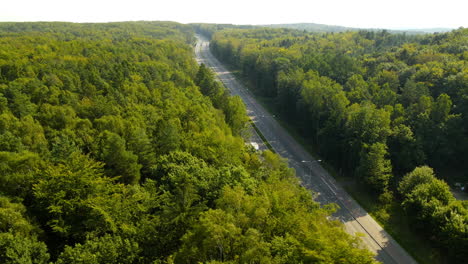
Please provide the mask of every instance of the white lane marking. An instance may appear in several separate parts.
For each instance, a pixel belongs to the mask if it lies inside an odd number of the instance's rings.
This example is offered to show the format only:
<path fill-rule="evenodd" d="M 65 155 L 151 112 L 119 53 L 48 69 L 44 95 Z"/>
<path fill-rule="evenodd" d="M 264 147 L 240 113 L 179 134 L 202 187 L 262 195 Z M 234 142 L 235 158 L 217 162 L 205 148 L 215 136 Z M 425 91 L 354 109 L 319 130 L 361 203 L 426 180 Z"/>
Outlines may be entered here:
<path fill-rule="evenodd" d="M 336 197 L 337 195 L 337 194 L 330 185 L 326 182 L 324 178 L 320 176 L 320 178 L 332 192 Z"/>

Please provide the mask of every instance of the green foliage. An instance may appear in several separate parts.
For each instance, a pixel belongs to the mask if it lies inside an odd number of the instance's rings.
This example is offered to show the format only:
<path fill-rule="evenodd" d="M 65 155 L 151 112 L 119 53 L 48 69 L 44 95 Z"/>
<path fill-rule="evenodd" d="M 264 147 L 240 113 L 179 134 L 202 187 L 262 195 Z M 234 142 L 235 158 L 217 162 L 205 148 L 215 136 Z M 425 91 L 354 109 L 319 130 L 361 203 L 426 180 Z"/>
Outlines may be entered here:
<path fill-rule="evenodd" d="M 126 150 L 126 144 L 125 140 L 118 135 L 111 132 L 105 131 L 99 136 L 98 140 L 99 158 L 105 162 L 107 168 L 110 172 L 109 175 L 114 176 L 121 176 L 123 182 L 129 184 L 133 184 L 138 183 L 140 177 L 140 173 L 141 165 L 138 164 L 138 157 L 131 152 Z"/>
<path fill-rule="evenodd" d="M 0 192 L 7 195 L 25 198 L 30 192 L 34 181 L 35 171 L 44 168 L 44 163 L 38 154 L 25 151 L 25 152 L 16 153 L 12 152 L 0 152 Z"/>
<path fill-rule="evenodd" d="M 408 172 L 417 165 L 422 164 L 425 158 L 424 153 L 420 145 L 416 140 L 412 131 L 407 125 L 400 124 L 393 127 L 393 131 L 389 138 L 388 142 L 392 162 L 396 172 Z"/>
<path fill-rule="evenodd" d="M 321 235 L 322 243 L 328 247 L 327 257 L 317 250 L 310 254 L 319 259 L 333 259 L 344 251 L 353 263 L 373 261 L 370 252 L 361 249 L 358 239 L 345 234 L 340 224 L 326 220 L 331 213 L 313 202 L 311 194 L 300 187 L 287 163 L 272 152 L 257 153 L 246 147 L 241 135 L 248 119 L 244 105 L 239 97 L 232 97 L 204 65 L 198 66 L 193 58 L 193 31 L 191 26 L 168 22 L 134 22 L 95 24 L 42 23 L 0 23 L 0 263 L 160 263 L 219 260 L 224 261 L 235 254 L 241 256 L 230 260 L 240 262 L 264 262 L 272 260 L 285 263 L 304 258 L 303 248 L 310 248 L 308 240 L 300 239 L 301 230 L 310 231 L 310 241 L 317 226 L 328 225 L 333 239 Z M 221 258 L 206 257 L 213 252 L 218 252 L 215 239 L 240 242 L 232 247 L 226 244 Z M 239 204 L 229 197 L 235 195 L 235 189 L 248 204 L 237 215 L 231 210 Z M 273 59 L 278 70 L 289 66 L 289 58 Z M 294 248 L 295 255 L 288 254 L 289 245 Z M 341 239 L 343 246 L 333 246 Z M 295 213 L 293 218 L 287 219 L 289 213 Z M 308 228 L 297 230 L 302 224 Z"/>
<path fill-rule="evenodd" d="M 0 233 L 0 261 L 3 263 L 14 264 L 12 263 L 27 264 L 36 264 L 48 263 L 49 256 L 46 245 L 42 242 L 37 241 L 37 239 L 30 238 L 19 235 L 15 235 L 11 233 Z"/>
<path fill-rule="evenodd" d="M 62 164 L 55 166 L 50 166 L 39 174 L 37 183 L 33 185 L 34 202 L 33 206 L 41 220 L 51 229 L 53 233 L 65 239 L 82 239 L 86 230 L 86 222 L 82 221 L 89 212 L 86 199 L 104 191 L 109 186 L 111 179 L 102 177 L 103 172 L 101 164 L 89 159 L 88 157 L 77 154 L 66 165 Z"/>
<path fill-rule="evenodd" d="M 41 233 L 39 228 L 31 223 L 26 217 L 26 209 L 22 204 L 11 202 L 7 197 L 0 197 L 0 261 L 3 263 L 22 263 L 26 264 L 31 263 L 48 263 L 49 256 L 45 243 L 38 240 L 38 236 Z"/>
<path fill-rule="evenodd" d="M 465 43 L 468 37 L 468 30 L 463 28 L 451 32 L 421 35 L 393 34 L 387 31 L 351 31 L 339 33 L 311 33 L 306 31 L 281 28 L 224 29 L 211 27 L 212 40 L 210 44 L 211 50 L 220 60 L 237 68 L 242 76 L 249 82 L 255 94 L 265 99 L 284 121 L 299 132 L 327 162 L 356 177 L 387 205 L 389 200 L 386 194 L 397 191 L 398 181 L 403 175 L 424 164 L 434 167 L 438 171 L 455 171 L 460 175 L 458 180 L 451 175 L 443 175 L 448 182 L 467 182 L 468 158 L 466 154 L 468 138 L 467 54 Z M 438 182 L 414 193 L 411 204 L 419 204 L 434 192 L 439 191 L 447 195 L 443 182 Z M 447 210 L 435 210 L 435 205 L 427 208 L 422 226 L 427 226 L 434 222 L 441 223 L 443 217 L 453 219 Z M 444 243 L 433 247 L 441 248 L 440 255 L 446 255 L 448 263 L 459 258 L 466 250 Z M 426 228 L 428 238 L 437 237 L 435 229 Z M 462 233 L 452 235 L 456 242 Z M 461 227 L 460 220 L 453 220 Z"/>
<path fill-rule="evenodd" d="M 263 184 L 251 194 L 246 193 L 241 187 L 225 188 L 217 203 L 219 209 L 211 210 L 202 213 L 199 220 L 194 226 L 183 238 L 183 243 L 181 248 L 175 256 L 175 263 L 182 263 L 200 261 L 206 262 L 213 261 L 240 263 L 252 262 L 265 263 L 282 263 L 320 261 L 334 263 L 374 263 L 369 254 L 360 249 L 354 248 L 357 242 L 356 238 L 352 238 L 342 230 L 337 222 L 324 221 L 323 216 L 333 212 L 321 208 L 314 202 L 304 189 L 296 187 L 292 189 L 290 183 L 286 180 L 272 180 Z"/>
<path fill-rule="evenodd" d="M 213 106 L 223 111 L 226 123 L 231 127 L 233 134 L 238 135 L 243 131 L 248 121 L 245 106 L 240 97 L 236 96 L 230 97 L 220 82 L 214 80 L 213 73 L 203 64 L 201 64 L 198 71 L 194 82 L 200 87 L 202 93 L 210 98 L 213 103 Z"/>
<path fill-rule="evenodd" d="M 458 261 L 463 261 L 467 256 L 466 251 L 462 249 L 467 245 L 468 241 L 467 237 L 468 229 L 468 208 L 462 205 L 461 201 L 456 201 L 445 182 L 436 178 L 432 169 L 426 166 L 419 167 L 406 175 L 399 184 L 399 190 L 403 198 L 402 206 L 418 225 L 418 229 L 423 233 L 433 229 L 431 240 L 440 245 L 447 247 L 452 259 Z"/>
<path fill-rule="evenodd" d="M 368 185 L 374 190 L 378 192 L 382 192 L 386 191 L 389 186 L 389 183 L 392 177 L 392 171 L 391 162 L 386 157 L 388 154 L 386 145 L 379 143 L 375 143 L 369 146 L 365 146 L 362 151 L 360 163 L 359 167 L 357 168 L 357 172 L 358 176 L 363 178 L 364 182 Z"/>
<path fill-rule="evenodd" d="M 56 263 L 58 264 L 67 263 L 80 263 L 84 264 L 99 263 L 135 263 L 138 259 L 138 244 L 127 239 L 123 239 L 120 237 L 106 235 L 98 239 L 88 240 L 84 245 L 78 244 L 72 247 L 67 246 L 60 255 Z"/>

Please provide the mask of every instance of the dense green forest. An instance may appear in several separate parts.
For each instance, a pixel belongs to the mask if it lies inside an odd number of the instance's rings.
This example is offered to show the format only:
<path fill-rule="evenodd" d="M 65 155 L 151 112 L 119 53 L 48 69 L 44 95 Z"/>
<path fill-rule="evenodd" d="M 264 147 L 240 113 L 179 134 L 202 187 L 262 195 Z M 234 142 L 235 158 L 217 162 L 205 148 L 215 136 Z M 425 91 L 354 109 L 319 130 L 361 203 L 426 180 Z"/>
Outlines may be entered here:
<path fill-rule="evenodd" d="M 461 28 L 448 33 L 425 35 L 392 34 L 384 30 L 379 32 L 365 31 L 338 33 L 314 34 L 303 31 L 287 29 L 227 29 L 219 31 L 212 27 L 211 51 L 222 61 L 239 70 L 242 77 L 249 82 L 256 94 L 309 142 L 323 158 L 333 165 L 342 175 L 351 177 L 377 200 L 387 215 L 394 213 L 395 205 L 405 211 L 414 232 L 429 240 L 445 261 L 452 263 L 465 262 L 468 257 L 468 203 L 455 200 L 447 183 L 468 182 L 468 29 Z"/>
<path fill-rule="evenodd" d="M 285 28 L 301 30 L 312 32 L 320 33 L 333 32 L 337 33 L 339 32 L 360 31 L 364 31 L 378 32 L 384 29 L 366 28 L 357 28 L 338 26 L 328 25 L 324 24 L 308 23 L 293 23 L 291 24 L 276 24 L 264 25 L 264 27 L 275 28 Z M 445 28 L 425 28 L 425 29 L 387 30 L 386 31 L 391 33 L 404 34 L 419 34 L 441 32 L 446 32 L 451 31 L 451 29 Z"/>
<path fill-rule="evenodd" d="M 268 151 L 257 153 L 240 137 L 247 120 L 245 107 L 239 98 L 230 96 L 206 67 L 197 65 L 193 57 L 194 32 L 191 26 L 167 22 L 127 22 L 100 24 L 44 23 L 0 23 L 0 263 L 319 263 L 375 263 L 372 254 L 360 246 L 360 239 L 346 234 L 340 222 L 327 220 L 334 210 L 333 206 L 322 207 L 313 200 L 311 194 L 299 185 L 294 173 L 280 157 Z"/>

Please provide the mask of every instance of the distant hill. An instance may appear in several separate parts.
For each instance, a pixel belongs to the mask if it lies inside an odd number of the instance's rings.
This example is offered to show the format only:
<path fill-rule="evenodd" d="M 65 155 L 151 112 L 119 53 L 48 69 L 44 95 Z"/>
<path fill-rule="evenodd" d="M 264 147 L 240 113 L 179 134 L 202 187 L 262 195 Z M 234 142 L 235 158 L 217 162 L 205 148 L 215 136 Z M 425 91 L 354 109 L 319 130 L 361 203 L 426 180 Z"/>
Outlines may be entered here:
<path fill-rule="evenodd" d="M 455 29 L 453 28 L 423 28 L 419 29 L 401 29 L 401 31 L 410 32 L 419 32 L 430 33 L 434 33 L 438 32 L 440 33 L 445 32 L 449 32 Z"/>
<path fill-rule="evenodd" d="M 293 24 L 276 24 L 262 25 L 260 26 L 275 28 L 287 28 L 303 30 L 314 32 L 338 32 L 353 31 L 357 31 L 361 29 L 348 27 L 341 26 L 327 25 L 323 24 L 309 23 L 295 23 Z"/>
<path fill-rule="evenodd" d="M 340 26 L 332 25 L 321 24 L 311 23 L 295 23 L 291 24 L 277 24 L 261 25 L 265 27 L 278 28 L 288 28 L 295 29 L 304 30 L 312 32 L 336 32 L 357 31 L 361 30 L 376 31 L 380 31 L 385 29 L 367 28 L 357 28 Z M 390 32 L 395 33 L 401 33 L 420 34 L 440 32 L 447 32 L 453 30 L 449 28 L 428 28 L 426 29 L 408 29 L 394 30 L 386 29 Z"/>

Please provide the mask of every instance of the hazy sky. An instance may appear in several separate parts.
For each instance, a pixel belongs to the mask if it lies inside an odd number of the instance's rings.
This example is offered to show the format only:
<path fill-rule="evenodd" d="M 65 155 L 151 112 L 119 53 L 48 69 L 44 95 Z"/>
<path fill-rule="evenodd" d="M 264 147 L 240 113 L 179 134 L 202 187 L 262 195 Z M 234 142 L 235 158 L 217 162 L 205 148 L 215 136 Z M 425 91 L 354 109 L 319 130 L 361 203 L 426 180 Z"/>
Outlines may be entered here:
<path fill-rule="evenodd" d="M 166 20 L 184 23 L 197 22 L 245 24 L 266 24 L 307 22 L 355 27 L 380 28 L 427 28 L 442 27 L 457 28 L 461 26 L 468 27 L 468 0 L 312 0 L 235 0 L 231 1 L 215 0 L 201 0 L 197 1 L 179 0 L 34 0 L 3 0 L 0 6 L 0 21 L 61 21 L 84 22 L 97 22 L 143 20 Z"/>

